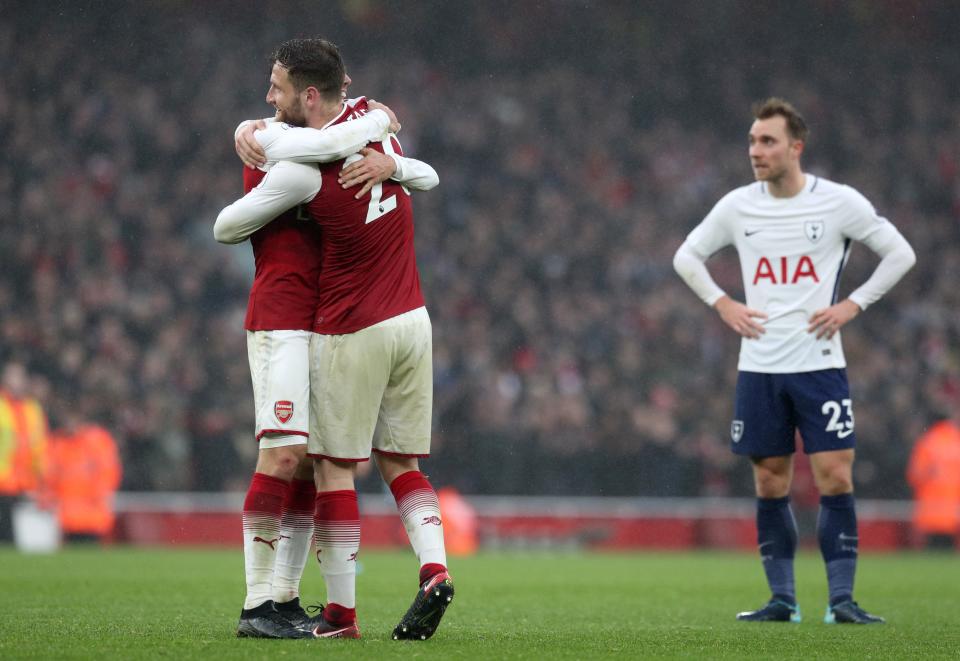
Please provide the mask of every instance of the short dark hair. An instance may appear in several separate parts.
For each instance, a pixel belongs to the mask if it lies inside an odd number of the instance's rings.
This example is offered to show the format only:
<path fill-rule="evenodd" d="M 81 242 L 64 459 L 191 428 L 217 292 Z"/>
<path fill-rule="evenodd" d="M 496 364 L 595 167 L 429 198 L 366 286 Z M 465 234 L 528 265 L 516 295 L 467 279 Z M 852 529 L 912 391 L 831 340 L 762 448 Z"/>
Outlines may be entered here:
<path fill-rule="evenodd" d="M 345 67 L 338 47 L 328 40 L 321 38 L 288 40 L 280 45 L 271 56 L 271 63 L 278 63 L 286 69 L 296 90 L 300 92 L 311 86 L 316 88 L 325 99 L 339 99 L 345 78 Z"/>
<path fill-rule="evenodd" d="M 779 115 L 785 118 L 788 133 L 792 139 L 806 142 L 809 132 L 807 125 L 803 117 L 791 103 L 779 97 L 771 97 L 753 104 L 752 110 L 754 118 L 759 120 L 766 119 Z"/>

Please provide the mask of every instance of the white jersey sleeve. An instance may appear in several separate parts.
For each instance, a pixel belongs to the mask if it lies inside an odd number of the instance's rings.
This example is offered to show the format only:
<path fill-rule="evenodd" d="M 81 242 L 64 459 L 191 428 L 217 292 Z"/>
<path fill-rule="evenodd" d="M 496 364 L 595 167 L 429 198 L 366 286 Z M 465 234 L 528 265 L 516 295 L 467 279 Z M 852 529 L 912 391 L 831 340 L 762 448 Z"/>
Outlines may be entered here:
<path fill-rule="evenodd" d="M 735 195 L 738 191 L 734 191 L 720 199 L 699 225 L 692 230 L 686 241 L 693 250 L 705 259 L 724 247 L 734 243 L 733 228 L 736 222 L 736 216 Z"/>
<path fill-rule="evenodd" d="M 409 188 L 420 191 L 430 190 L 439 184 L 439 178 L 434 168 L 425 162 L 399 155 L 395 153 L 389 153 L 398 167 L 391 178 Z"/>
<path fill-rule="evenodd" d="M 383 110 L 374 110 L 356 119 L 320 129 L 305 127 L 295 127 L 282 122 L 276 122 L 261 130 L 255 131 L 254 136 L 264 149 L 268 162 L 284 160 L 299 162 L 330 162 L 342 159 L 358 151 L 368 143 L 384 139 L 390 122 L 388 115 Z"/>
<path fill-rule="evenodd" d="M 712 254 L 733 242 L 730 230 L 731 205 L 729 195 L 719 201 L 705 218 L 690 234 L 674 255 L 673 265 L 676 271 L 691 289 L 710 307 L 726 293 L 716 283 L 705 266 L 705 262 Z"/>
<path fill-rule="evenodd" d="M 886 218 L 879 216 L 871 203 L 857 191 L 849 187 L 845 187 L 851 212 L 849 222 L 843 232 L 852 239 L 864 243 L 882 259 L 868 280 L 862 285 L 850 294 L 849 298 L 863 310 L 877 301 L 899 281 L 916 262 L 916 256 L 911 246 L 902 235 Z"/>
<path fill-rule="evenodd" d="M 687 240 L 685 241 L 675 253 L 673 263 L 674 269 L 691 289 L 708 305 L 712 307 L 725 293 L 715 282 L 707 269 L 705 264 L 706 258 L 695 251 Z"/>
<path fill-rule="evenodd" d="M 283 161 L 273 165 L 258 186 L 220 212 L 214 226 L 214 236 L 218 242 L 231 244 L 241 242 L 285 211 L 313 199 L 321 188 L 322 177 L 316 166 L 288 161 Z"/>
<path fill-rule="evenodd" d="M 234 134 L 235 141 L 236 141 L 241 131 L 259 120 L 243 120 L 236 128 Z M 270 117 L 258 121 L 264 121 L 268 126 L 276 122 L 276 117 Z"/>
<path fill-rule="evenodd" d="M 394 134 L 390 134 L 387 138 L 380 142 L 385 154 L 391 157 L 395 161 L 396 169 L 391 179 L 403 185 L 405 189 L 410 188 L 421 191 L 430 190 L 439 184 L 439 178 L 435 170 L 427 163 L 414 159 L 405 157 L 397 153 L 394 146 L 395 141 L 399 144 Z"/>

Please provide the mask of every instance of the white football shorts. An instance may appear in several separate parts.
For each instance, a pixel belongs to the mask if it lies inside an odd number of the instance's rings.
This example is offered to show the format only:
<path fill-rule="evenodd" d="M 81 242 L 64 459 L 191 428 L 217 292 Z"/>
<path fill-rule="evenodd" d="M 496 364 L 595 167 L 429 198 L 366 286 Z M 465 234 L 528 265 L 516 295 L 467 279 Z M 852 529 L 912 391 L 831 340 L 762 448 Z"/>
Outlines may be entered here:
<path fill-rule="evenodd" d="M 309 369 L 309 349 L 311 332 L 296 330 L 266 330 L 262 331 L 247 331 L 247 344 L 256 415 L 256 437 L 262 449 L 307 443 L 310 422 L 309 401 L 310 394 Z"/>
<path fill-rule="evenodd" d="M 354 333 L 341 335 L 316 335 L 310 347 L 310 376 L 314 385 L 311 400 L 311 424 L 308 451 L 310 456 L 349 461 L 367 461 L 372 450 L 386 454 L 411 457 L 429 457 L 433 390 L 432 359 L 432 328 L 426 308 L 421 307 L 386 320 Z"/>

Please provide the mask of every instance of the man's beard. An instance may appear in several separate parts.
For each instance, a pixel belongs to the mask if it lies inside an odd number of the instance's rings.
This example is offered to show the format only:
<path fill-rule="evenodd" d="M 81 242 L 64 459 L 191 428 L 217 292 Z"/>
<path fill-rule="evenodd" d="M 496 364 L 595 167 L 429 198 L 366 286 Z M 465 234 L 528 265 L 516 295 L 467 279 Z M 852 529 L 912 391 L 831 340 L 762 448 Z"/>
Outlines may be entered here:
<path fill-rule="evenodd" d="M 277 109 L 276 118 L 281 121 L 291 125 L 301 127 L 306 126 L 306 119 L 301 102 L 298 98 L 295 103 L 288 109 Z"/>
<path fill-rule="evenodd" d="M 787 173 L 787 167 L 782 167 L 776 170 L 774 167 L 767 165 L 760 175 L 755 169 L 754 173 L 756 181 L 761 181 L 775 185 L 783 181 Z"/>

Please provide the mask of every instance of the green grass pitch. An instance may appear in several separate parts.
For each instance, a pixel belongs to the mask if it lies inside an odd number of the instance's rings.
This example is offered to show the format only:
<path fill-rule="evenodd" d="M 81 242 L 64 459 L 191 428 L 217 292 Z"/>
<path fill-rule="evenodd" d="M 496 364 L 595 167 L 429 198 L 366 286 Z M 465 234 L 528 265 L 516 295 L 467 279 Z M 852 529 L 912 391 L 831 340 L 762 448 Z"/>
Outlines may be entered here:
<path fill-rule="evenodd" d="M 234 638 L 234 630 L 243 595 L 241 550 L 72 548 L 51 556 L 27 556 L 0 548 L 0 658 L 7 659 L 240 659 L 328 657 L 350 659 L 554 659 L 643 658 L 744 659 L 897 659 L 960 658 L 960 558 L 956 555 L 900 554 L 864 554 L 857 577 L 857 597 L 867 609 L 887 617 L 887 625 L 863 627 L 822 624 L 827 589 L 819 556 L 805 552 L 797 562 L 798 595 L 805 621 L 798 625 L 737 623 L 734 613 L 761 605 L 767 595 L 758 558 L 748 553 L 488 553 L 450 560 L 458 594 L 435 637 L 425 642 L 394 642 L 389 634 L 416 591 L 416 567 L 411 553 L 364 552 L 358 583 L 358 610 L 363 640 L 269 641 Z M 318 568 L 310 564 L 301 590 L 306 604 L 323 596 Z"/>

